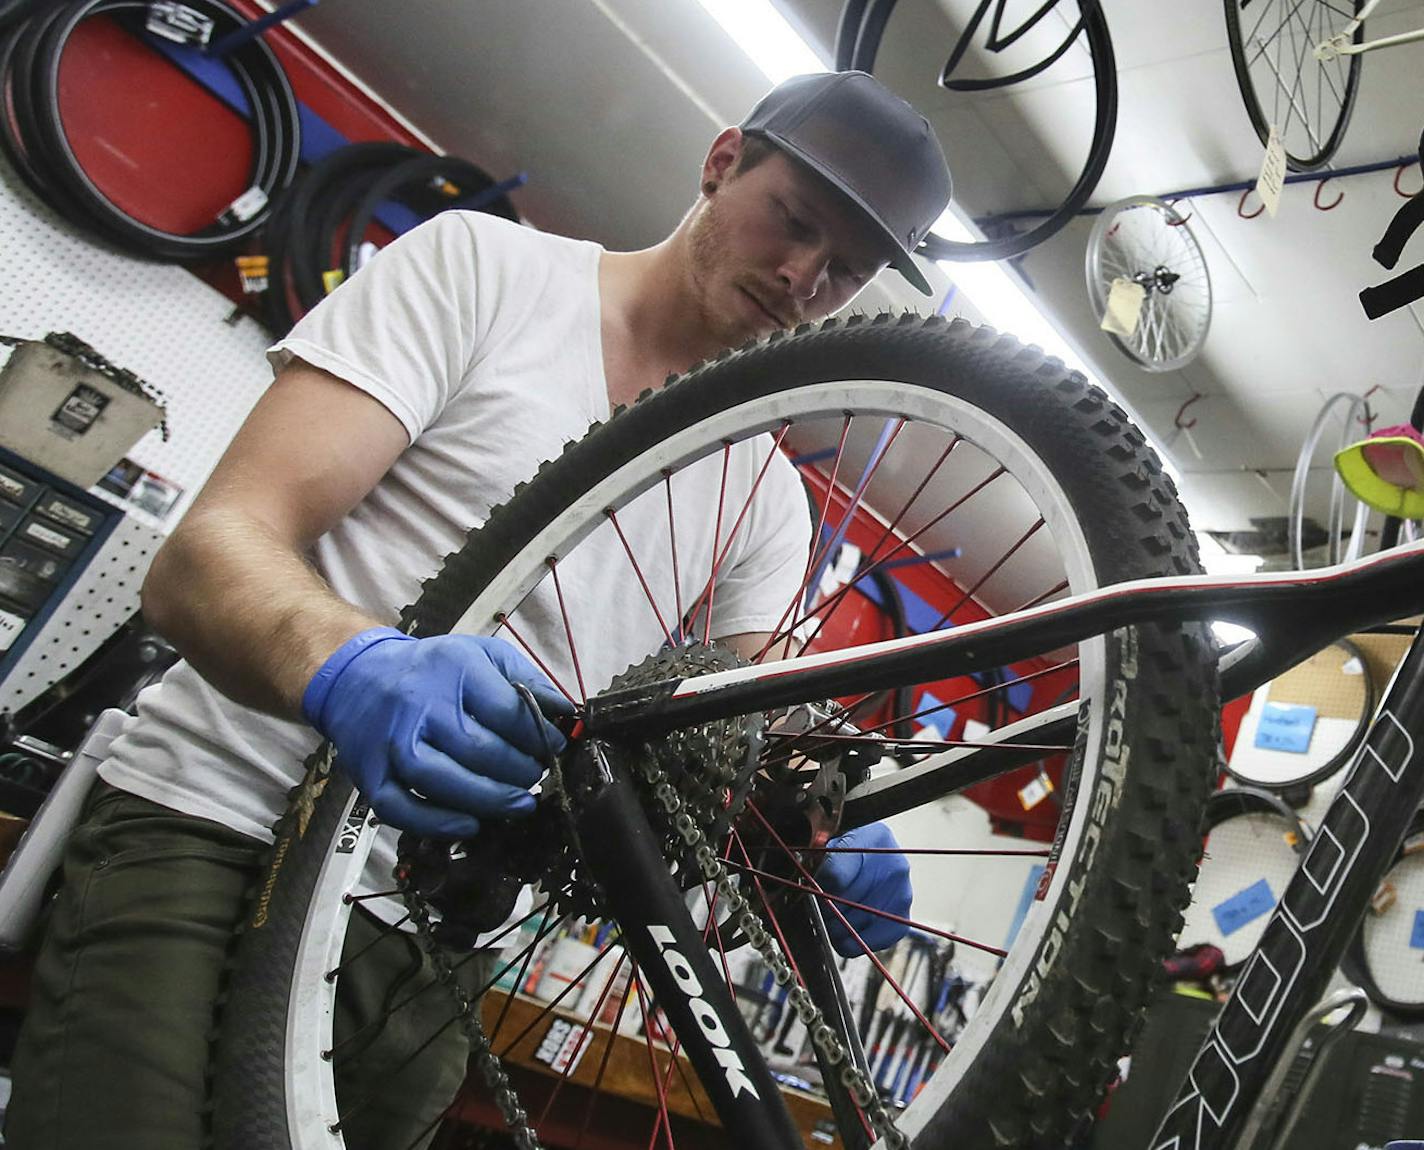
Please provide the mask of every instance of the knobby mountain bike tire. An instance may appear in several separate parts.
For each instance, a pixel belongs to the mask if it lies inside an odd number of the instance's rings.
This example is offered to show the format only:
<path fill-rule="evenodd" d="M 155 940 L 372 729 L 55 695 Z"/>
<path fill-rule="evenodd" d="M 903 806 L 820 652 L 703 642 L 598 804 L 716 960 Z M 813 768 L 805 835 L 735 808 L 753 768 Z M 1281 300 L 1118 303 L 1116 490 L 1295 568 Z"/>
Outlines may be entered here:
<path fill-rule="evenodd" d="M 1171 482 L 1139 432 L 1105 394 L 1034 348 L 967 322 L 888 316 L 824 322 L 722 355 L 595 426 L 474 530 L 402 618 L 416 636 L 458 631 L 517 635 L 514 618 L 557 558 L 566 571 L 581 542 L 646 495 L 659 500 L 675 474 L 718 457 L 727 441 L 818 429 L 854 443 L 853 419 L 899 419 L 905 454 L 883 456 L 920 472 L 939 434 L 963 472 L 945 473 L 943 496 L 963 512 L 966 484 L 1007 475 L 1053 537 L 1024 562 L 1031 575 L 1059 554 L 1069 593 L 1130 579 L 1198 571 L 1195 543 Z M 1180 926 L 1199 855 L 1201 815 L 1214 774 L 1217 706 L 1214 648 L 1204 627 L 1121 628 L 1077 646 L 1078 723 L 1060 796 L 1064 813 L 1029 909 L 977 1010 L 896 1123 L 910 1146 L 1058 1147 L 1079 1118 L 1095 1105 L 1131 1039 Z M 218 1150 L 334 1150 L 343 1144 L 326 1131 L 339 1100 L 305 1104 L 305 1122 L 288 1122 L 288 1104 L 322 1077 L 321 1029 L 334 989 L 326 976 L 345 930 L 351 858 L 368 848 L 373 831 L 345 781 L 334 774 L 312 807 L 300 801 L 279 828 L 276 865 L 260 887 L 262 928 L 242 933 L 217 1035 L 214 1128 Z M 912 821 L 927 803 L 913 767 L 879 776 L 877 812 Z M 801 787 L 796 775 L 777 774 L 764 753 L 753 790 L 732 828 L 732 840 L 779 787 Z M 994 582 L 960 572 L 979 606 L 994 602 Z M 863 1129 L 841 1127 L 846 1146 L 869 1145 Z M 982 943 L 956 935 L 959 954 Z M 980 569 L 1007 570 L 980 553 Z M 671 872 L 655 879 L 679 889 Z M 763 910 L 774 925 L 774 899 Z"/>

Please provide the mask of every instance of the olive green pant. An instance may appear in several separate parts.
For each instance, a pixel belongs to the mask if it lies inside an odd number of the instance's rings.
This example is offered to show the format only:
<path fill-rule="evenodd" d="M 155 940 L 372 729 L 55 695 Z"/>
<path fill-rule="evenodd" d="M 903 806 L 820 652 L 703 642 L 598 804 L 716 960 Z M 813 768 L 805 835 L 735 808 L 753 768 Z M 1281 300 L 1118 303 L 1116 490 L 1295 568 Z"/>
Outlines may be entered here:
<path fill-rule="evenodd" d="M 216 999 L 233 932 L 261 866 L 264 845 L 213 822 L 179 814 L 100 782 L 65 852 L 62 889 L 53 905 L 35 968 L 32 996 L 12 1066 L 14 1088 L 4 1127 L 6 1150 L 199 1150 L 206 1142 L 207 1073 Z M 384 1014 L 392 984 L 400 980 L 397 1003 L 433 977 L 410 936 L 386 932 L 363 911 L 352 916 L 345 953 L 371 945 L 338 981 L 336 1040 L 358 1034 L 344 1049 L 353 1058 L 336 1062 L 341 1109 L 364 1103 L 342 1120 L 350 1150 L 406 1150 L 451 1099 L 465 1076 L 466 1043 L 458 1025 L 441 1027 L 454 1013 L 452 998 L 434 987 L 391 1015 L 384 1027 L 367 1026 Z M 406 1058 L 439 1030 L 439 1036 L 410 1063 Z M 489 969 L 483 957 L 468 968 Z M 242 1025 L 229 1015 L 224 1026 Z"/>

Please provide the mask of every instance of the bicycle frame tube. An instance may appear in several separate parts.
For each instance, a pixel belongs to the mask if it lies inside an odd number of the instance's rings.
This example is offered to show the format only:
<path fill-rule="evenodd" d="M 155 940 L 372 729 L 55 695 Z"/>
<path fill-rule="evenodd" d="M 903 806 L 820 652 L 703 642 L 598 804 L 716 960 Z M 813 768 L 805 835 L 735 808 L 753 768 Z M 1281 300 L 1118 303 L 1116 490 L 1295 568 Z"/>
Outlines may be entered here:
<path fill-rule="evenodd" d="M 1320 998 L 1424 796 L 1424 767 L 1412 733 L 1424 728 L 1424 641 L 1418 633 L 1341 788 L 1198 1055 L 1177 1098 L 1150 1145 L 1151 1150 L 1231 1150 L 1260 1091 L 1287 1046 L 1296 1019 Z"/>
<path fill-rule="evenodd" d="M 1057 602 L 959 627 L 866 645 L 606 693 L 590 700 L 583 721 L 588 734 L 613 737 L 655 734 L 696 723 L 851 694 L 885 690 L 1007 664 L 1130 624 L 1215 620 L 1238 622 L 1259 632 L 1262 650 L 1234 667 L 1222 691 L 1226 699 L 1252 689 L 1333 641 L 1360 628 L 1400 618 L 1424 606 L 1424 547 L 1423 543 L 1328 568 L 1253 576 L 1160 578 L 1122 583 Z"/>

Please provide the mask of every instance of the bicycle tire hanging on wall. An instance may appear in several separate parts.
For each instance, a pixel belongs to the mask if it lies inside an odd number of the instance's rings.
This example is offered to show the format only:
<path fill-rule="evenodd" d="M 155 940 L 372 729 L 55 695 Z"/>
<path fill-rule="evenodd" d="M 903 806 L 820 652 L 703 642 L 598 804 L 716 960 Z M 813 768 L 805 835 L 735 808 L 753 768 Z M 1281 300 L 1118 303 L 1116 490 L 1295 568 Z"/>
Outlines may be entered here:
<path fill-rule="evenodd" d="M 301 136 L 297 102 L 289 81 L 272 49 L 257 36 L 223 57 L 252 108 L 251 132 L 253 160 L 243 193 L 204 227 L 187 233 L 165 229 L 139 218 L 119 203 L 87 172 L 67 133 L 61 103 L 61 61 L 79 24 L 100 17 L 114 17 L 142 38 L 151 7 L 140 0 L 73 0 L 36 8 L 29 19 L 12 27 L 0 42 L 0 84 L 7 99 L 0 121 L 0 149 L 35 193 L 75 224 L 126 250 L 155 258 L 184 262 L 220 257 L 238 249 L 269 220 L 272 198 L 292 181 L 297 169 Z M 249 21 L 221 0 L 188 0 L 186 8 L 197 22 L 208 21 L 211 39 L 236 31 Z"/>
<path fill-rule="evenodd" d="M 1149 196 L 1133 196 L 1111 205 L 1100 214 L 1089 237 L 1086 256 L 1087 287 L 1096 318 L 1102 323 L 1114 281 L 1124 278 L 1146 290 L 1131 336 L 1106 333 L 1115 346 L 1142 370 L 1158 373 L 1179 369 L 1197 357 L 1208 332 L 1212 306 L 1211 282 L 1205 258 L 1185 219 L 1169 203 Z"/>
<path fill-rule="evenodd" d="M 1013 45 L 1058 7 L 1059 0 L 1049 0 L 1010 32 L 1001 28 L 1007 0 L 981 0 L 953 48 L 938 80 L 939 87 L 952 92 L 989 91 L 1027 80 L 1049 69 L 1083 36 L 1091 58 L 1095 90 L 1095 115 L 1092 142 L 1082 168 L 1066 198 L 1051 215 L 1026 232 L 973 242 L 952 241 L 931 232 L 920 245 L 919 254 L 933 260 L 966 261 L 1000 260 L 1020 256 L 1056 234 L 1084 207 L 1101 177 L 1111 151 L 1116 127 L 1118 92 L 1114 51 L 1106 20 L 1098 0 L 1077 0 L 1078 17 L 1062 41 L 1033 65 L 1004 76 L 981 78 L 955 75 L 979 27 L 988 15 L 989 27 L 985 48 L 995 54 Z M 873 73 L 883 37 L 897 0 L 848 0 L 842 10 L 836 38 L 835 57 L 837 70 L 856 69 Z"/>

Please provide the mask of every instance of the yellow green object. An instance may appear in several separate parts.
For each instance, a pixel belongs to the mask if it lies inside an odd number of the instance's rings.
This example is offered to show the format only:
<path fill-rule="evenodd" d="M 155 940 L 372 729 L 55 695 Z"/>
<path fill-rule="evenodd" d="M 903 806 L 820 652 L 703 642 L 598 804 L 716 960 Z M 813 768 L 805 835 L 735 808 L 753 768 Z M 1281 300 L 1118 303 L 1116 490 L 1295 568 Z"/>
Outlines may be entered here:
<path fill-rule="evenodd" d="M 1396 517 L 1414 519 L 1424 518 L 1424 436 L 1407 424 L 1382 429 L 1368 438 L 1343 449 L 1334 456 L 1335 467 L 1346 485 L 1360 501 L 1377 510 Z"/>

